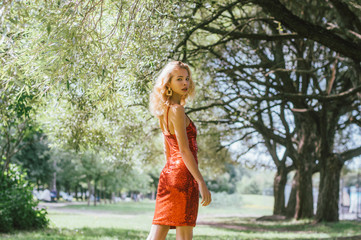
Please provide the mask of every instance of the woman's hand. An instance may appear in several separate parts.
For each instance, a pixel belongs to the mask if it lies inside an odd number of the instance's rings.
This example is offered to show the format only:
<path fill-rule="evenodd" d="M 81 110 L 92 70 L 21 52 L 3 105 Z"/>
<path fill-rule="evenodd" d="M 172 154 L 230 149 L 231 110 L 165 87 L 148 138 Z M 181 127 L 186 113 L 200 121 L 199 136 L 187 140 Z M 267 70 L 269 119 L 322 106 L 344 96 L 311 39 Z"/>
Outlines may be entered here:
<path fill-rule="evenodd" d="M 206 185 L 204 181 L 203 181 L 198 184 L 199 185 L 199 189 L 202 199 L 201 204 L 202 206 L 206 206 L 210 204 L 212 200 L 211 199 L 211 194 Z"/>

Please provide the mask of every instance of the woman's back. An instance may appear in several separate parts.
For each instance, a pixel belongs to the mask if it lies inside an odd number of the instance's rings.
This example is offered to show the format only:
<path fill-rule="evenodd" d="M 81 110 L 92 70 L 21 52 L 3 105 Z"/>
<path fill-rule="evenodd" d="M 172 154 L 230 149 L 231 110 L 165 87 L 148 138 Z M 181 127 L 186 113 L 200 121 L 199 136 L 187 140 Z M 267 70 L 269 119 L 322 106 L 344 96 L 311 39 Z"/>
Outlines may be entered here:
<path fill-rule="evenodd" d="M 153 224 L 168 225 L 172 228 L 176 226 L 194 226 L 197 218 L 199 195 L 198 184 L 187 168 L 182 158 L 176 136 L 169 131 L 168 115 L 170 107 L 168 107 L 165 118 L 166 132 L 162 129 L 169 151 L 166 164 L 161 173 L 157 192 L 156 206 Z M 189 146 L 190 149 L 197 163 L 197 152 L 198 150 L 196 140 L 197 132 L 194 124 L 191 120 L 186 128 Z"/>

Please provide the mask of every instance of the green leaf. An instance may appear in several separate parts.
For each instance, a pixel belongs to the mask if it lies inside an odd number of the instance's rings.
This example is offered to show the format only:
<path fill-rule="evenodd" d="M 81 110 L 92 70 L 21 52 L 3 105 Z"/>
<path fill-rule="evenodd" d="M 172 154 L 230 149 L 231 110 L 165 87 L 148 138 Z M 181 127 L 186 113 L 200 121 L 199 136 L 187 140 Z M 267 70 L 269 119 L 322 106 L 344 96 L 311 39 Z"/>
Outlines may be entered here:
<path fill-rule="evenodd" d="M 47 25 L 47 31 L 48 35 L 50 35 L 51 29 L 51 25 L 49 22 Z"/>

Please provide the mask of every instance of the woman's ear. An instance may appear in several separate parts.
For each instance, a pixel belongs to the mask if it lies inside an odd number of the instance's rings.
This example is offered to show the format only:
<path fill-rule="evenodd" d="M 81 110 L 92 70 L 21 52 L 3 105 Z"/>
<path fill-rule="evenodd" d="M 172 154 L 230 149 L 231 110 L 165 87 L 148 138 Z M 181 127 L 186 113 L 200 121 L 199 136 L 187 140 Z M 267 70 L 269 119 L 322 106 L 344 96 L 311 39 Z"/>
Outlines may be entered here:
<path fill-rule="evenodd" d="M 165 86 L 168 88 L 170 88 L 170 84 L 171 86 L 170 81 L 170 79 L 166 84 Z"/>

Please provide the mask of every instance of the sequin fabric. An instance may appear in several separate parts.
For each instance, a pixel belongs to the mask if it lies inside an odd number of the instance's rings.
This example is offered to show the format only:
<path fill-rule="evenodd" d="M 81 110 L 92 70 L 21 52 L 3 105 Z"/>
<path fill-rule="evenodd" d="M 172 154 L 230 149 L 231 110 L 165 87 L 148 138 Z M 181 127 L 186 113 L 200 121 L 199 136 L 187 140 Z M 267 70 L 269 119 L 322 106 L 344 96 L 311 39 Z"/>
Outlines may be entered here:
<path fill-rule="evenodd" d="M 156 199 L 156 204 L 154 217 L 152 223 L 156 225 L 168 225 L 172 230 L 177 226 L 195 226 L 198 212 L 199 194 L 198 184 L 187 168 L 182 159 L 179 149 L 178 143 L 175 135 L 171 134 L 168 127 L 168 117 L 169 107 L 168 107 L 166 116 L 167 122 L 167 129 L 168 133 L 163 133 L 169 148 L 170 153 L 167 162 L 160 175 Z M 198 149 L 196 140 L 197 132 L 194 124 L 190 119 L 190 122 L 186 129 L 190 149 L 195 159 L 198 165 L 197 153 Z"/>

